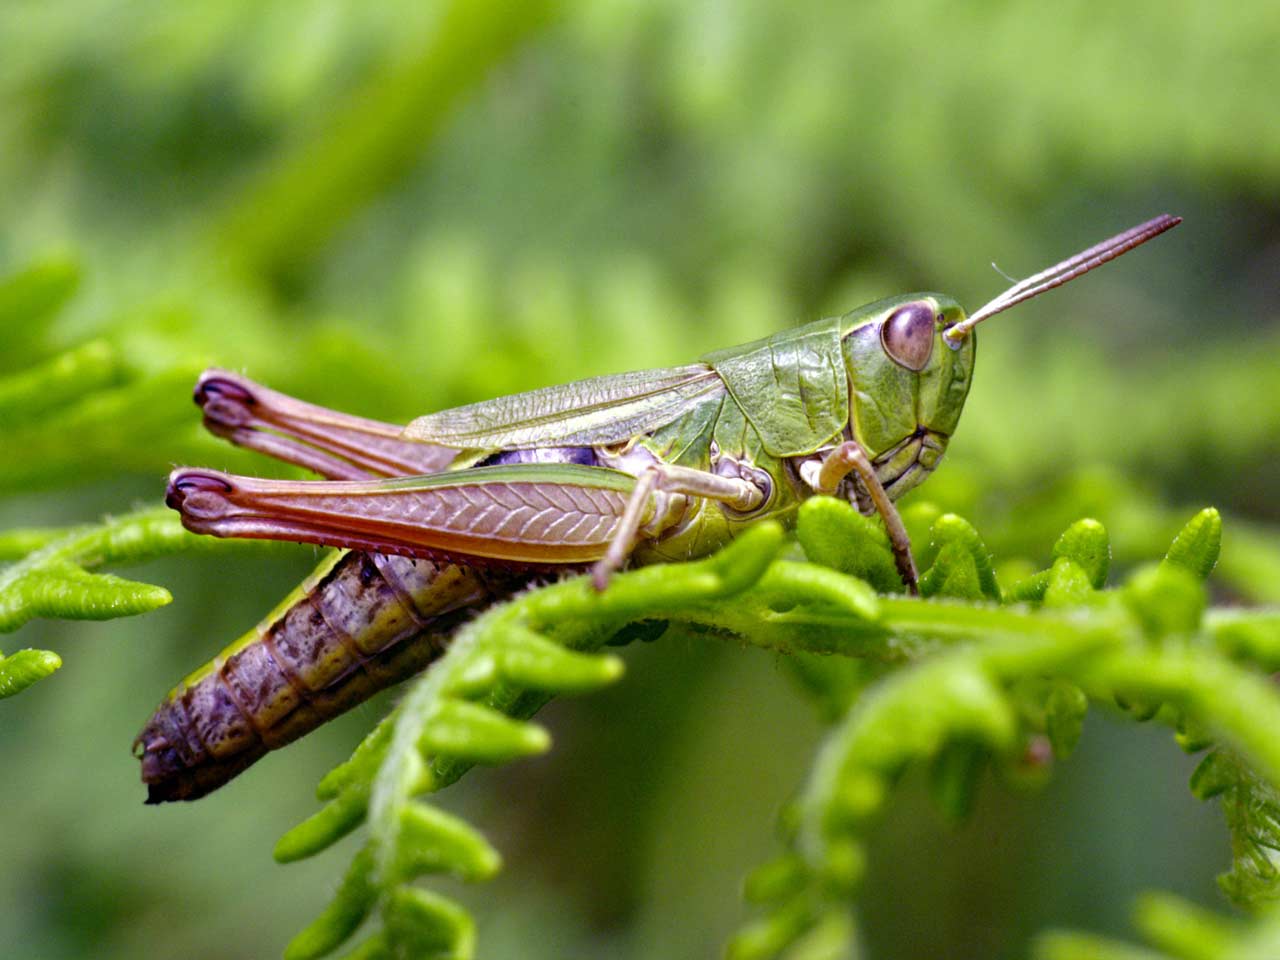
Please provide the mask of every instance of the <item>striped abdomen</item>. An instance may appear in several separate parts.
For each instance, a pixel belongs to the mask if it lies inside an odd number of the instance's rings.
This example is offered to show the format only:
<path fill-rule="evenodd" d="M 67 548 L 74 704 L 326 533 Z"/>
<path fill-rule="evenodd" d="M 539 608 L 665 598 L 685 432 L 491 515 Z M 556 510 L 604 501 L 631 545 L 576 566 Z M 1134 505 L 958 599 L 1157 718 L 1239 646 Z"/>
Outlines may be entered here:
<path fill-rule="evenodd" d="M 135 742 L 150 803 L 199 798 L 227 782 L 270 750 L 287 744 L 385 688 L 416 673 L 440 654 L 451 630 L 476 607 L 511 592 L 520 581 L 481 573 L 455 564 L 352 551 L 327 562 L 264 621 L 173 690 L 155 712 Z"/>

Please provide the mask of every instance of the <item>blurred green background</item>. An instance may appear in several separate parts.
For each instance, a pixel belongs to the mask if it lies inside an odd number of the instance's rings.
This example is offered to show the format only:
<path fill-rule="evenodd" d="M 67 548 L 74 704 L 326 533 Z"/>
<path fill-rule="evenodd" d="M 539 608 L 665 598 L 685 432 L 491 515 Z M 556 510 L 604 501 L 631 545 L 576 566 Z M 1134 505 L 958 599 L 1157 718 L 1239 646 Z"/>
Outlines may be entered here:
<path fill-rule="evenodd" d="M 942 289 L 974 308 L 1006 285 L 989 264 L 1022 276 L 1158 212 L 1184 215 L 1180 229 L 1093 276 L 984 325 L 976 383 L 944 468 L 917 494 L 972 517 L 1001 561 L 1043 561 L 1062 526 L 1087 512 L 1108 522 L 1120 566 L 1154 555 L 1196 507 L 1216 504 L 1227 516 L 1219 601 L 1280 601 L 1280 309 L 1280 126 L 1274 119 L 1280 16 L 1273 3 L 1099 3 L 792 2 L 409 3 L 84 0 L 0 6 L 0 274 L 0 374 L 15 374 L 72 350 L 76 393 L 0 421 L 0 527 L 66 524 L 160 500 L 165 472 L 179 462 L 271 474 L 279 468 L 202 436 L 189 387 L 203 365 L 227 366 L 314 401 L 389 420 L 581 376 L 672 363 L 902 291 Z M 271 957 L 321 906 L 345 865 L 346 850 L 285 868 L 269 859 L 275 837 L 314 808 L 313 784 L 385 710 L 386 699 L 362 707 L 196 804 L 146 809 L 129 741 L 172 683 L 254 622 L 314 564 L 311 549 L 234 547 L 129 572 L 170 587 L 176 602 L 144 618 L 100 624 L 34 623 L 3 644 L 57 649 L 67 664 L 55 677 L 1 707 L 0 945 L 5 958 Z M 609 692 L 544 712 L 558 745 L 550 757 L 471 776 L 442 798 L 486 829 L 509 860 L 498 883 L 453 892 L 476 909 L 485 958 L 712 957 L 740 919 L 739 878 L 773 851 L 774 812 L 801 780 L 821 724 L 778 663 L 764 654 L 670 636 L 627 652 L 629 677 Z M 1054 924 L 1123 933 L 1132 895 L 1153 885 L 1220 906 L 1211 877 L 1228 863 L 1226 830 L 1184 787 L 1191 765 L 1162 731 L 1116 727 L 1095 712 L 1081 750 L 1042 793 L 986 784 L 973 822 L 948 828 L 910 777 L 878 841 L 862 910 L 862 936 L 873 958 L 1022 956 L 1032 931 Z"/>

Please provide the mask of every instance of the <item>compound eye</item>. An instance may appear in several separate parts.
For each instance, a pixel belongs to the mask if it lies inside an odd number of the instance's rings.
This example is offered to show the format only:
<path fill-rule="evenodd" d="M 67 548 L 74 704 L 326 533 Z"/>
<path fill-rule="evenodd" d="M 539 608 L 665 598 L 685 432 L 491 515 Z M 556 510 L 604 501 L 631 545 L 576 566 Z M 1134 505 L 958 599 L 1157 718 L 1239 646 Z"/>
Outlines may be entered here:
<path fill-rule="evenodd" d="M 906 369 L 918 372 L 926 367 L 930 359 L 934 343 L 935 314 L 930 303 L 916 302 L 902 306 L 891 314 L 883 323 L 881 329 L 881 341 L 884 350 L 893 361 Z"/>

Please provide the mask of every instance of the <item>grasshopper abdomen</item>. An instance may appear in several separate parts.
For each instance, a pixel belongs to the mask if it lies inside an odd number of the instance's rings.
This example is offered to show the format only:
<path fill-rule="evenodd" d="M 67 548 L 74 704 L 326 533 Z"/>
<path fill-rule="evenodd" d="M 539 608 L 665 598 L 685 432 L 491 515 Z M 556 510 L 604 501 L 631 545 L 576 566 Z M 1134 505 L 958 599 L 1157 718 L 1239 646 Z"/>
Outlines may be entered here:
<path fill-rule="evenodd" d="M 321 569 L 284 605 L 198 672 L 178 685 L 155 712 L 136 741 L 149 803 L 197 799 L 227 782 L 268 752 L 300 737 L 382 689 L 422 669 L 439 655 L 450 632 L 474 610 L 515 589 L 516 579 L 483 574 L 467 566 L 356 552 L 341 553 L 331 567 Z"/>

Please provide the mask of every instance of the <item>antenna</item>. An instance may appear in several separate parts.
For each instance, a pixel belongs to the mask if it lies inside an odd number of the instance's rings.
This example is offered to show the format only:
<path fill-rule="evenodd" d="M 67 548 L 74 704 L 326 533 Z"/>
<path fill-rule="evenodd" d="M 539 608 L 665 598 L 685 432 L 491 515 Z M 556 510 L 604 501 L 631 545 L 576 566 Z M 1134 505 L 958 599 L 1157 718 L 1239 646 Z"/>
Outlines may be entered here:
<path fill-rule="evenodd" d="M 1138 246 L 1181 223 L 1181 217 L 1164 214 L 1116 235 L 1014 285 L 961 322 L 947 329 L 943 335 L 957 345 L 978 323 L 1013 306 L 1074 279 Z"/>

